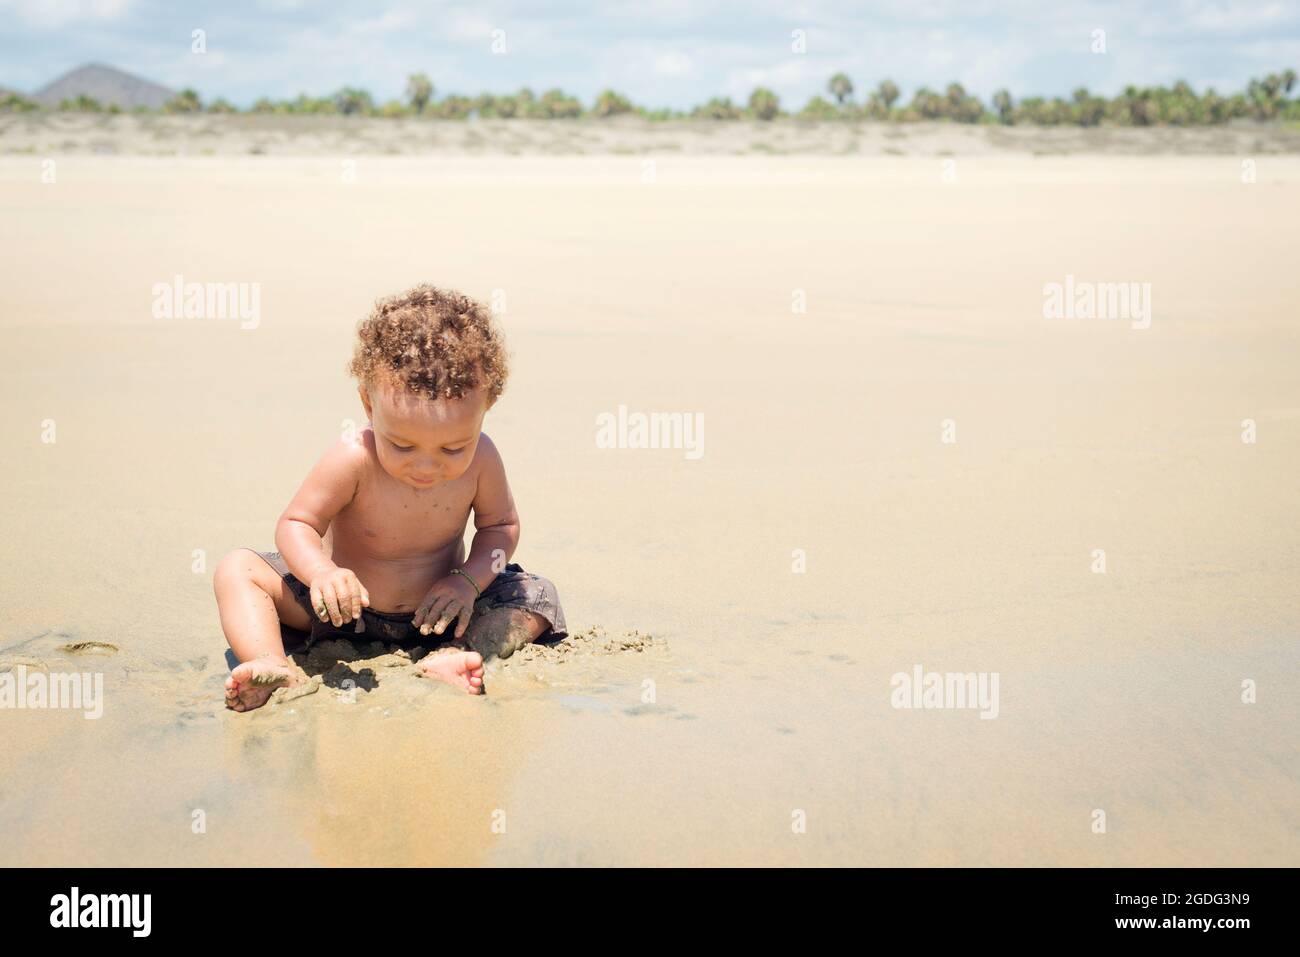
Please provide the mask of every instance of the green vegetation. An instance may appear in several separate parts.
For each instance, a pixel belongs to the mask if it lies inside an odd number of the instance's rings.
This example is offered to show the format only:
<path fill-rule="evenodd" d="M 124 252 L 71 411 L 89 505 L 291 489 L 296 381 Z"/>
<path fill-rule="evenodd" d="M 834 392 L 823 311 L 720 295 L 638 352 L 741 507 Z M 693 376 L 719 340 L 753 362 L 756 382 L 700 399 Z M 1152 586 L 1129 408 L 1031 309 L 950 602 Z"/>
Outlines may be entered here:
<path fill-rule="evenodd" d="M 1223 96 L 1211 88 L 1199 94 L 1182 80 L 1167 87 L 1127 87 L 1111 100 L 1080 88 L 1068 98 L 1025 97 L 1016 101 L 1007 90 L 996 91 L 987 105 L 954 82 L 939 92 L 922 86 L 906 101 L 895 83 L 884 79 L 859 103 L 854 101 L 855 86 L 848 74 L 835 73 L 825 86 L 830 98 L 815 96 L 794 113 L 784 112 L 777 94 L 766 88 L 755 89 L 743 105 L 718 96 L 688 111 L 643 108 L 611 88 L 601 92 L 589 108 L 560 89 L 550 89 L 538 96 L 526 87 L 513 94 L 447 95 L 438 100 L 433 82 L 422 72 L 409 76 L 404 99 L 378 104 L 365 89 L 346 87 L 327 97 L 312 97 L 304 93 L 291 100 L 258 99 L 246 112 L 254 114 L 419 117 L 450 120 L 482 118 L 525 119 L 602 119 L 631 114 L 652 121 L 682 119 L 725 121 L 748 119 L 768 121 L 791 115 L 803 120 L 900 122 L 939 121 L 969 124 L 1107 126 L 1202 126 L 1240 120 L 1300 122 L 1300 98 L 1290 98 L 1298 76 L 1290 69 L 1250 81 L 1243 92 Z M 222 98 L 205 106 L 195 90 L 184 89 L 162 108 L 166 113 L 231 113 L 242 112 Z M 84 95 L 62 101 L 58 110 L 81 112 L 119 112 Z M 29 112 L 40 108 L 35 101 L 15 93 L 0 94 L 0 113 Z"/>
<path fill-rule="evenodd" d="M 748 105 L 748 114 L 753 118 L 765 121 L 771 121 L 781 114 L 779 100 L 775 93 L 765 88 L 759 88 L 754 90 L 750 97 Z"/>
<path fill-rule="evenodd" d="M 422 114 L 434 93 L 434 85 L 423 72 L 409 76 L 406 90 L 407 98 L 413 111 L 417 114 Z"/>
<path fill-rule="evenodd" d="M 0 113 L 29 112 L 39 109 L 37 103 L 19 94 L 5 91 L 0 97 Z"/>
<path fill-rule="evenodd" d="M 170 113 L 188 113 L 199 112 L 203 108 L 198 94 L 195 90 L 186 88 L 170 100 L 164 107 L 164 111 Z"/>

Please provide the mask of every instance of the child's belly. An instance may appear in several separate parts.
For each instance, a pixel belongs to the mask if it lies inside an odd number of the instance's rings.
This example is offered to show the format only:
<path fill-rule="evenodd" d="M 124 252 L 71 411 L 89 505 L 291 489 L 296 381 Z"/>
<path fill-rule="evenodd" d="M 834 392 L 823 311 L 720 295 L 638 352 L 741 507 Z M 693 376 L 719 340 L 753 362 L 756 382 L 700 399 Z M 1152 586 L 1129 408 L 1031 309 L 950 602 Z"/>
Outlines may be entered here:
<path fill-rule="evenodd" d="M 463 540 L 457 539 L 435 550 L 404 555 L 380 555 L 367 548 L 351 547 L 337 535 L 333 544 L 332 561 L 339 566 L 352 570 L 368 592 L 371 609 L 390 613 L 410 613 L 416 610 L 433 584 L 446 576 L 463 561 Z"/>

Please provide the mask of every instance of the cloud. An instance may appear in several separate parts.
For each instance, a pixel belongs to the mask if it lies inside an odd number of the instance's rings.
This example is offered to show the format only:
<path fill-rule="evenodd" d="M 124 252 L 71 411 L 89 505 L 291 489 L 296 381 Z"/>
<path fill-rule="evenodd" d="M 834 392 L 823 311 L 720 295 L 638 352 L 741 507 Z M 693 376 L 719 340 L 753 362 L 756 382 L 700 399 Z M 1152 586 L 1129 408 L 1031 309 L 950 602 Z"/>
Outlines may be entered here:
<path fill-rule="evenodd" d="M 694 64 L 690 57 L 680 52 L 670 51 L 657 56 L 651 65 L 652 72 L 657 75 L 675 77 L 688 75 L 694 71 Z"/>
<path fill-rule="evenodd" d="M 128 14 L 134 5 L 134 0 L 0 0 L 0 15 L 11 14 L 23 23 L 37 30 L 51 30 L 80 23 L 118 20 Z"/>

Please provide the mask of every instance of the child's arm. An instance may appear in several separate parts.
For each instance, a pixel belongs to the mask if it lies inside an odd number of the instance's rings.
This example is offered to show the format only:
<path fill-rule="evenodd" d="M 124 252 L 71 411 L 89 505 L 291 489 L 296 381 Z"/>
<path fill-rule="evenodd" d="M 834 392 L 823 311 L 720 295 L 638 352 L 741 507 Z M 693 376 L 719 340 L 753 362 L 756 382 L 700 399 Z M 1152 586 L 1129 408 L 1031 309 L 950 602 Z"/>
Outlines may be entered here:
<path fill-rule="evenodd" d="M 356 495 L 365 459 L 365 450 L 357 444 L 341 441 L 325 454 L 311 471 L 277 522 L 275 537 L 277 548 L 294 576 L 310 586 L 313 609 L 321 621 L 330 620 L 336 627 L 360 617 L 361 607 L 369 605 L 369 594 L 350 570 L 338 568 L 324 552 L 323 538 L 332 520 Z"/>
<path fill-rule="evenodd" d="M 472 541 L 470 553 L 462 567 L 480 588 L 484 590 L 506 565 L 516 550 L 520 535 L 520 522 L 510 490 L 501 456 L 493 443 L 484 434 L 475 457 L 485 456 L 479 472 L 476 493 L 472 505 L 476 532 Z"/>
<path fill-rule="evenodd" d="M 462 574 L 451 574 L 434 585 L 416 613 L 413 623 L 423 634 L 435 633 L 441 635 L 452 622 L 456 622 L 455 638 L 463 636 L 471 620 L 475 600 L 505 566 L 517 547 L 520 531 L 519 521 L 500 454 L 487 435 L 481 435 L 475 455 L 475 464 L 478 469 L 476 492 L 472 504 L 476 531 L 469 555 L 460 569 L 474 581 L 471 586 Z"/>

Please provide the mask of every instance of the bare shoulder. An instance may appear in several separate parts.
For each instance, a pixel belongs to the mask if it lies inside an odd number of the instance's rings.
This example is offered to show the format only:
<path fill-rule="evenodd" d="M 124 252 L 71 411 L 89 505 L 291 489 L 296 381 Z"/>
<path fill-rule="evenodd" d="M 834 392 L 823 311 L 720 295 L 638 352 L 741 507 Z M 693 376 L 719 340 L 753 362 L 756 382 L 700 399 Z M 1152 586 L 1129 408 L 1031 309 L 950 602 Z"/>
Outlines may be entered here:
<path fill-rule="evenodd" d="M 334 455 L 341 466 L 359 471 L 378 461 L 373 430 L 368 426 L 357 431 L 354 435 L 342 437 L 330 450 L 328 454 Z"/>
<path fill-rule="evenodd" d="M 316 471 L 332 483 L 355 489 L 364 477 L 372 462 L 376 461 L 373 436 L 368 428 L 352 436 L 345 436 L 328 448 L 316 466 Z"/>
<path fill-rule="evenodd" d="M 309 524 L 323 535 L 331 520 L 354 500 L 360 488 L 365 473 L 368 454 L 360 440 L 347 437 L 330 446 L 316 463 L 283 513 L 282 518 L 294 519 Z"/>
<path fill-rule="evenodd" d="M 481 475 L 485 473 L 504 473 L 504 463 L 497 445 L 485 432 L 481 432 L 475 454 L 474 465 Z"/>

